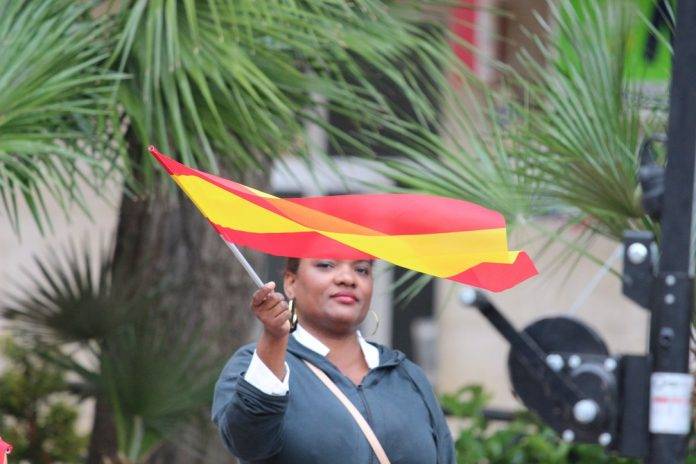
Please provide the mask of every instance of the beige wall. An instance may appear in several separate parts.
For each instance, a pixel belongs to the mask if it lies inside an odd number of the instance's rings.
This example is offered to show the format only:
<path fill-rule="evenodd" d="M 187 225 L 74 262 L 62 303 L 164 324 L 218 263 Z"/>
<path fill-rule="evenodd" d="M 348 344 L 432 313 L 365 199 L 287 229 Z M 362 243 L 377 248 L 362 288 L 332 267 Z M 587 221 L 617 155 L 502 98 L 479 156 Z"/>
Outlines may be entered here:
<path fill-rule="evenodd" d="M 116 223 L 116 214 L 119 198 L 119 189 L 114 185 L 104 190 L 104 197 L 99 197 L 93 192 L 85 191 L 85 202 L 91 218 L 74 205 L 65 215 L 56 202 L 47 197 L 48 212 L 50 211 L 53 228 L 45 231 L 43 236 L 33 221 L 28 208 L 20 201 L 20 236 L 11 229 L 9 220 L 4 214 L 4 209 L 0 215 L 0 303 L 4 302 L 16 286 L 28 282 L 22 270 L 35 271 L 32 259 L 33 255 L 44 256 L 50 249 L 63 248 L 72 240 L 78 245 L 89 246 L 96 251 L 100 242 L 109 239 Z"/>

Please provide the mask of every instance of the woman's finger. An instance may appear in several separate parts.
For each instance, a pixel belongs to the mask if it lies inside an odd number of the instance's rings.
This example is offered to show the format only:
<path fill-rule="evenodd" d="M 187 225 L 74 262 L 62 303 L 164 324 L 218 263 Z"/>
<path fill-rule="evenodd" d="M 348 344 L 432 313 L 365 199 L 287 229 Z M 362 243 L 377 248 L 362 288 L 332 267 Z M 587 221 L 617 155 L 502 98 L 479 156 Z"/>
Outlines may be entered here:
<path fill-rule="evenodd" d="M 273 308 L 279 303 L 285 299 L 282 294 L 276 292 L 268 295 L 264 301 L 254 309 L 259 313 L 263 313 L 267 312 Z"/>
<path fill-rule="evenodd" d="M 289 316 L 289 310 L 288 306 L 286 302 L 282 302 L 279 304 L 271 310 L 271 316 L 274 320 L 277 319 L 282 316 L 283 312 L 288 314 L 285 316 Z"/>
<path fill-rule="evenodd" d="M 252 306 L 258 306 L 267 299 L 268 295 L 272 293 L 275 288 L 275 282 L 272 281 L 265 284 L 254 293 L 252 297 Z"/>

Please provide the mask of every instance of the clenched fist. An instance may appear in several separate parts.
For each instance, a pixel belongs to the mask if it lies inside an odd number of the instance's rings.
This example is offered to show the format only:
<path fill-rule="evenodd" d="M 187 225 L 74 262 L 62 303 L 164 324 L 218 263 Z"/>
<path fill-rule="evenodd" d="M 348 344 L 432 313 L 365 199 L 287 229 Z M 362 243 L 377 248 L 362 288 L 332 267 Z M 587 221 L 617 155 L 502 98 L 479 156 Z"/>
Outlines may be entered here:
<path fill-rule="evenodd" d="M 289 335 L 291 326 L 289 318 L 290 314 L 289 308 L 284 296 L 280 293 L 274 292 L 275 286 L 275 282 L 268 282 L 253 294 L 251 303 L 251 307 L 257 317 L 263 325 L 266 334 L 276 339 L 280 339 Z"/>

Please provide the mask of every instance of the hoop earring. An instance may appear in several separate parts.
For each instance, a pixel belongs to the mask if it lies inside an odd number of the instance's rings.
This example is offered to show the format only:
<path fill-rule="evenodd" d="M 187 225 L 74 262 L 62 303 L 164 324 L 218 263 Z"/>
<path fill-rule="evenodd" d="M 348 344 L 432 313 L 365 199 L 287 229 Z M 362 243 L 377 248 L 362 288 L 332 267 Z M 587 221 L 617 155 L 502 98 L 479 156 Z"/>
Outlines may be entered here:
<path fill-rule="evenodd" d="M 370 313 L 372 313 L 375 319 L 376 323 L 375 327 L 370 335 L 371 336 L 375 335 L 379 326 L 379 318 L 377 314 L 374 310 L 370 309 Z"/>
<path fill-rule="evenodd" d="M 288 302 L 288 306 L 290 313 L 289 317 L 290 325 L 290 333 L 294 332 L 296 330 L 298 322 L 297 309 L 295 303 L 295 299 L 293 298 Z"/>

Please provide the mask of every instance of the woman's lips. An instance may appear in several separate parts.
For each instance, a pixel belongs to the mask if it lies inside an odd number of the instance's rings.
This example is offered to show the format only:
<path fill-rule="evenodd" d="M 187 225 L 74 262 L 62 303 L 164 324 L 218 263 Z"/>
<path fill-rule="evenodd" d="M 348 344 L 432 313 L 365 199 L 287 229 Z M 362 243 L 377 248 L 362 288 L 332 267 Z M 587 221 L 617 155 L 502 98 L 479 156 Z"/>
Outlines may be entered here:
<path fill-rule="evenodd" d="M 338 294 L 331 297 L 340 303 L 345 304 L 352 304 L 356 302 L 357 302 L 357 298 L 354 297 L 349 295 Z"/>

